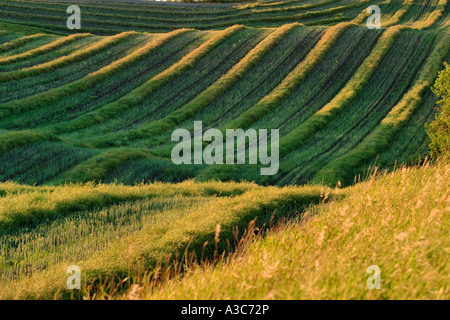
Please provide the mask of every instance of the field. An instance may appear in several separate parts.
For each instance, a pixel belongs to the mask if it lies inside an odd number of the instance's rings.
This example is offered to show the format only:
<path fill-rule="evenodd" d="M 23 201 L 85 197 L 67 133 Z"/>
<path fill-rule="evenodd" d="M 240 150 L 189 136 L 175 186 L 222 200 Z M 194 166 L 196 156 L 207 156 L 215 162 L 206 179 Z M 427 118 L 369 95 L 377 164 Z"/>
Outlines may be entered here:
<path fill-rule="evenodd" d="M 0 298 L 126 298 L 139 286 L 138 298 L 267 299 L 333 298 L 337 299 L 449 299 L 448 257 L 449 161 L 427 162 L 429 140 L 424 127 L 434 118 L 437 99 L 430 89 L 445 61 L 450 63 L 450 3 L 446 0 L 295 0 L 205 4 L 80 1 L 82 30 L 69 30 L 66 26 L 68 1 L 0 0 Z M 170 140 L 175 129 L 194 131 L 194 121 L 201 120 L 206 129 L 279 129 L 279 171 L 274 175 L 260 175 L 261 165 L 174 164 L 170 155 L 176 143 Z M 386 271 L 383 290 L 367 290 L 365 269 L 372 263 Z M 81 266 L 84 289 L 70 292 L 66 287 L 68 265 Z M 368 29 L 366 24 L 370 4 L 381 8 L 381 29 Z M 287 284 L 295 278 L 302 278 L 302 287 Z M 194 283 L 199 282 L 212 285 L 197 291 Z M 228 282 L 227 274 L 238 275 Z M 300 257 L 295 263 L 287 257 Z M 352 252 L 348 244 L 357 243 Z M 374 242 L 377 248 L 364 245 Z M 225 289 L 218 293 L 213 286 Z"/>

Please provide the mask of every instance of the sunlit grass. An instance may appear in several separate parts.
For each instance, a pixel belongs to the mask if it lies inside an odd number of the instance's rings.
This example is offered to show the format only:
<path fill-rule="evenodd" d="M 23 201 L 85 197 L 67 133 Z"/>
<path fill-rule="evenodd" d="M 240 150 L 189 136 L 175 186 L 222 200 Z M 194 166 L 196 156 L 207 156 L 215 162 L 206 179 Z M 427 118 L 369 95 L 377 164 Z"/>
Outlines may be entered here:
<path fill-rule="evenodd" d="M 169 280 L 161 285 L 152 281 L 140 283 L 125 295 L 116 295 L 115 298 L 164 299 L 450 299 L 449 233 L 450 221 L 450 165 L 441 161 L 438 165 L 408 168 L 403 167 L 393 173 L 385 174 L 341 191 L 345 194 L 344 200 L 333 200 L 329 203 L 317 206 L 312 206 L 303 220 L 284 224 L 272 230 L 263 238 L 258 238 L 236 256 L 215 266 L 199 266 L 191 269 L 183 279 Z M 381 289 L 369 290 L 366 283 L 369 276 L 366 271 L 372 264 L 381 268 Z"/>

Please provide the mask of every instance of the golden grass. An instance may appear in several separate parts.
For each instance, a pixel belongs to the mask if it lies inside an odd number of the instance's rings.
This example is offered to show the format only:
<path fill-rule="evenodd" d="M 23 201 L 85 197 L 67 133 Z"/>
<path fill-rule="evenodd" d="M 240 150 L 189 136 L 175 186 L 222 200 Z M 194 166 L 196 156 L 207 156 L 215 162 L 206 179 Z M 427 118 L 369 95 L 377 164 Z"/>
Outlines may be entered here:
<path fill-rule="evenodd" d="M 309 9 L 318 7 L 322 6 L 336 2 L 338 2 L 341 0 L 322 0 L 324 1 L 319 1 L 314 3 L 302 4 L 293 6 L 289 6 L 276 8 L 254 9 L 250 12 L 255 13 L 271 13 L 282 12 L 295 11 L 301 9 Z"/>
<path fill-rule="evenodd" d="M 109 172 L 119 167 L 123 164 L 129 161 L 146 158 L 150 157 L 150 153 L 144 149 L 119 148 L 115 149 L 109 149 L 79 164 L 72 169 L 63 173 L 61 176 L 49 182 L 53 184 L 60 184 L 74 182 L 78 182 L 99 181 Z"/>
<path fill-rule="evenodd" d="M 359 25 L 363 23 L 370 15 L 371 14 L 367 13 L 367 8 L 365 8 L 352 20 L 350 21 L 353 23 Z M 381 4 L 388 3 L 392 0 L 387 0 L 386 1 L 379 3 Z M 369 2 L 368 0 L 364 0 L 364 2 Z"/>
<path fill-rule="evenodd" d="M 17 147 L 40 141 L 55 141 L 59 138 L 52 134 L 33 131 L 31 130 L 24 130 L 22 131 L 13 131 L 5 133 L 0 135 L 0 154 L 5 152 L 16 147 Z"/>
<path fill-rule="evenodd" d="M 390 17 L 390 19 L 384 22 L 382 22 L 382 27 L 387 27 L 398 24 L 405 14 L 410 10 L 414 3 L 414 0 L 404 0 L 403 7 Z"/>
<path fill-rule="evenodd" d="M 247 3 L 245 4 L 237 5 L 234 7 L 241 10 L 245 9 L 252 8 L 266 7 L 277 6 L 281 4 L 285 5 L 290 4 L 296 4 L 300 2 L 301 4 L 302 0 L 285 0 L 284 1 L 272 2 L 268 3 L 260 2 Z M 326 1 L 327 2 L 330 0 Z"/>
<path fill-rule="evenodd" d="M 20 184 L 15 182 L 7 181 L 8 182 L 4 182 L 0 183 L 0 197 L 17 194 L 20 193 L 42 191 L 48 191 L 53 187 L 42 187 L 38 189 L 33 186 L 25 185 Z"/>
<path fill-rule="evenodd" d="M 416 22 L 411 25 L 413 29 L 414 28 L 420 30 L 426 29 L 432 27 L 442 16 L 445 11 L 446 6 L 448 2 L 448 0 L 439 0 L 439 1 L 436 6 L 434 11 L 428 16 L 426 20 Z"/>
<path fill-rule="evenodd" d="M 205 204 L 186 209 L 189 211 L 177 219 L 164 220 L 157 224 L 145 227 L 136 233 L 113 243 L 104 250 L 85 260 L 73 262 L 81 268 L 85 285 L 89 284 L 98 277 L 125 276 L 129 273 L 138 274 L 153 268 L 157 268 L 158 264 L 181 256 L 186 251 L 194 251 L 199 258 L 204 253 L 209 256 L 214 253 L 217 245 L 223 250 L 229 249 L 229 241 L 234 241 L 236 235 L 242 234 L 248 223 L 257 217 L 259 223 L 269 222 L 276 211 L 284 208 L 290 211 L 295 210 L 302 210 L 304 206 L 313 202 L 317 203 L 323 197 L 322 188 L 318 187 L 287 187 L 283 188 L 271 187 L 263 188 L 247 183 L 248 190 L 241 195 L 217 198 Z M 1 284 L 0 299 L 33 298 L 53 298 L 55 294 L 60 298 L 67 297 L 68 291 L 66 285 L 67 275 L 64 270 L 67 266 L 63 263 L 51 266 L 43 271 L 17 281 L 6 281 Z M 212 183 L 198 184 L 197 188 L 208 189 Z M 217 231 L 220 224 L 221 243 L 214 241 L 218 236 Z M 88 192 L 77 192 L 78 197 L 82 197 Z M 151 188 L 158 192 L 161 185 Z M 240 184 L 229 184 L 232 189 L 234 185 L 239 188 Z M 245 189 L 241 187 L 239 191 Z"/>
<path fill-rule="evenodd" d="M 450 243 L 450 164 L 441 162 L 435 166 L 428 166 L 409 168 L 404 167 L 390 174 L 386 174 L 342 191 L 345 195 L 343 200 L 333 200 L 327 204 L 311 207 L 304 220 L 290 223 L 275 229 L 247 246 L 242 252 L 229 261 L 223 261 L 214 266 L 192 267 L 184 277 L 155 284 L 150 281 L 143 284 L 138 281 L 127 294 L 118 294 L 108 297 L 115 299 L 339 299 L 450 299 L 450 265 L 448 258 Z M 366 284 L 369 275 L 365 272 L 370 265 L 378 265 L 381 270 L 381 289 L 369 290 Z M 93 290 L 89 296 L 96 292 L 103 298 L 100 291 Z"/>
<path fill-rule="evenodd" d="M 32 224 L 43 220 L 48 221 L 78 211 L 88 210 L 113 204 L 153 197 L 196 196 L 232 196 L 241 194 L 247 191 L 262 188 L 252 183 L 228 183 L 216 182 L 197 184 L 192 179 L 184 182 L 175 184 L 163 183 L 141 184 L 137 186 L 128 186 L 117 184 L 96 184 L 92 183 L 80 184 L 71 184 L 55 187 L 48 186 L 36 187 L 22 185 L 10 182 L 0 183 L 0 232 L 26 224 Z"/>
<path fill-rule="evenodd" d="M 126 19 L 135 21 L 150 22 L 164 22 L 168 24 L 198 23 L 197 27 L 200 27 L 204 23 L 208 21 L 220 21 L 221 16 L 197 16 L 198 12 L 185 12 L 177 17 L 166 18 L 156 17 L 155 16 L 149 17 L 141 14 L 146 11 L 135 12 L 133 16 L 125 14 L 107 13 L 95 11 L 90 11 L 85 14 L 95 18 L 95 20 L 89 19 L 85 21 L 91 22 L 98 21 L 97 19 L 107 18 Z M 236 9 L 234 14 L 226 15 L 226 20 L 232 19 L 235 23 L 238 18 L 245 17 L 249 17 L 260 14 L 287 12 L 292 11 L 299 11 L 314 8 L 341 1 L 342 0 L 323 0 L 315 3 L 305 4 L 294 6 L 286 6 L 279 8 L 254 9 L 241 11 Z M 7 7 L 11 7 L 21 9 L 35 9 L 35 6 L 18 5 L 9 3 Z M 51 8 L 47 8 L 46 11 L 60 14 L 65 13 L 66 9 Z M 154 9 L 150 12 L 154 15 L 156 13 Z M 164 16 L 167 14 L 162 11 L 162 15 Z M 192 17 L 193 13 L 196 17 Z M 238 21 L 244 22 L 242 19 Z M 84 8 L 88 8 L 85 5 Z"/>

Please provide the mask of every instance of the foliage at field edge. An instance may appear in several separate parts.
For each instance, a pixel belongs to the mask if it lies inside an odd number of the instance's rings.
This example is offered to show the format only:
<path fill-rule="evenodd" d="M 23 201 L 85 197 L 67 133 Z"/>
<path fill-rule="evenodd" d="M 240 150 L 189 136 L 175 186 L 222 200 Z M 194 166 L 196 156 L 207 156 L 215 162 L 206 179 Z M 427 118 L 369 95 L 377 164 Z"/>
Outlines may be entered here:
<path fill-rule="evenodd" d="M 445 62 L 445 69 L 439 72 L 439 75 L 432 89 L 436 96 L 442 99 L 437 102 L 439 105 L 439 110 L 434 119 L 427 128 L 427 132 L 431 139 L 431 151 L 434 156 L 448 156 L 450 153 L 450 65 Z"/>

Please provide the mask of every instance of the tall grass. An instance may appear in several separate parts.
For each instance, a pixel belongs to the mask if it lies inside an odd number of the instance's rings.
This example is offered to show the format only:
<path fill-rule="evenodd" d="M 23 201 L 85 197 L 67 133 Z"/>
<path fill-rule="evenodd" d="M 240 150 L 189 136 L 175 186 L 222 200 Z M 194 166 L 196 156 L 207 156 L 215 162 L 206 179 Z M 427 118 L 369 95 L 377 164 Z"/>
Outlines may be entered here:
<path fill-rule="evenodd" d="M 179 76 L 185 71 L 191 68 L 204 56 L 214 48 L 231 36 L 245 27 L 241 26 L 233 26 L 223 31 L 219 32 L 167 69 L 161 72 L 124 96 L 115 101 L 105 105 L 90 113 L 86 114 L 68 122 L 50 127 L 49 129 L 56 132 L 66 132 L 88 127 L 96 123 L 100 123 L 137 104 L 144 100 L 147 96 L 162 86 Z"/>
<path fill-rule="evenodd" d="M 220 8 L 195 10 L 191 8 L 169 7 L 143 7 L 127 7 L 108 4 L 103 6 L 91 5 L 83 5 L 85 26 L 84 30 L 94 33 L 105 34 L 111 34 L 130 29 L 153 32 L 170 31 L 183 27 L 207 30 L 227 27 L 236 24 L 244 24 L 250 26 L 268 26 L 279 26 L 283 23 L 309 21 L 304 24 L 317 25 L 327 25 L 352 19 L 355 11 L 359 7 L 365 7 L 372 3 L 376 4 L 385 3 L 380 0 L 366 0 L 345 2 L 339 7 L 339 0 L 323 0 L 310 3 L 294 2 L 290 4 L 285 2 L 265 4 L 247 5 L 242 6 L 238 5 L 227 8 Z M 37 4 L 19 3 L 6 5 L 3 15 L 8 17 L 9 22 L 39 27 L 45 24 L 33 22 L 45 20 L 49 22 L 45 26 L 47 30 L 59 30 L 64 31 L 63 20 L 60 14 L 66 9 L 59 4 L 50 4 L 44 13 Z M 368 14 L 364 10 L 353 19 L 355 23 L 362 23 Z M 334 15 L 336 16 L 315 21 L 311 18 Z M 320 10 L 323 6 L 327 9 Z"/>
<path fill-rule="evenodd" d="M 327 125 L 330 120 L 337 114 L 343 111 L 364 87 L 382 60 L 393 44 L 395 40 L 405 26 L 394 26 L 387 29 L 379 39 L 376 45 L 369 56 L 364 61 L 346 85 L 332 100 L 299 126 L 280 139 L 280 154 L 284 155 L 304 144 L 309 137 Z"/>
<path fill-rule="evenodd" d="M 39 33 L 41 34 L 35 34 L 18 38 L 18 39 L 11 40 L 10 42 L 4 43 L 0 45 L 0 53 L 5 52 L 10 50 L 21 46 L 27 43 L 32 41 L 47 36 L 44 34 Z"/>
<path fill-rule="evenodd" d="M 73 42 L 77 40 L 91 35 L 85 33 L 83 34 L 76 34 L 65 37 L 55 40 L 55 41 L 37 48 L 30 50 L 26 52 L 10 56 L 4 58 L 0 58 L 0 65 L 4 65 L 13 63 L 28 59 L 56 49 Z"/>
<path fill-rule="evenodd" d="M 33 186 L 27 185 L 23 185 L 15 182 L 7 181 L 8 182 L 4 182 L 0 183 L 0 197 L 8 196 L 17 194 L 21 193 L 34 192 L 48 192 L 48 191 L 53 189 L 53 187 L 45 187 L 37 188 Z"/>
<path fill-rule="evenodd" d="M 420 106 L 424 92 L 431 86 L 438 73 L 442 61 L 448 54 L 450 47 L 450 35 L 444 35 L 428 57 L 414 84 L 410 89 L 392 109 L 376 128 L 359 144 L 346 154 L 330 162 L 319 171 L 314 178 L 314 182 L 319 183 L 324 183 L 328 185 L 335 185 L 340 181 L 346 183 L 350 183 L 352 178 L 350 175 L 353 170 L 362 165 L 364 161 L 368 160 L 375 156 L 384 149 L 388 147 L 396 135 L 412 116 L 415 110 Z"/>
<path fill-rule="evenodd" d="M 308 54 L 303 61 L 298 64 L 283 80 L 279 85 L 266 96 L 253 106 L 243 113 L 237 118 L 231 121 L 224 126 L 223 130 L 230 128 L 241 128 L 248 127 L 257 121 L 266 114 L 270 112 L 301 83 L 313 68 L 317 65 L 336 42 L 344 31 L 354 24 L 346 22 L 331 27 L 327 30 L 313 49 Z"/>
<path fill-rule="evenodd" d="M 135 32 L 124 32 L 113 36 L 104 38 L 90 46 L 81 50 L 72 53 L 66 56 L 60 57 L 48 62 L 38 65 L 20 70 L 16 70 L 0 74 L 0 83 L 15 80 L 17 80 L 33 76 L 52 71 L 66 65 L 83 60 L 85 58 L 100 52 L 108 47 L 133 35 L 138 34 Z"/>
<path fill-rule="evenodd" d="M 20 100 L 11 101 L 0 106 L 0 117 L 4 117 L 13 113 L 17 113 L 28 110 L 47 105 L 70 95 L 84 90 L 124 69 L 130 65 L 138 61 L 170 40 L 191 30 L 187 29 L 180 29 L 160 36 L 149 42 L 137 50 L 122 58 L 113 62 L 110 64 L 80 79 L 56 88 L 36 94 Z"/>
<path fill-rule="evenodd" d="M 346 196 L 342 199 L 333 200 L 326 204 L 312 207 L 299 222 L 294 221 L 275 228 L 253 242 L 249 241 L 239 254 L 229 260 L 209 265 L 193 266 L 182 278 L 178 276 L 168 281 L 132 281 L 135 285 L 126 293 L 115 293 L 111 290 L 102 291 L 94 286 L 87 296 L 92 297 L 97 292 L 97 298 L 122 299 L 179 299 L 218 300 L 225 299 L 262 300 L 271 299 L 354 300 L 363 299 L 394 300 L 437 299 L 448 300 L 450 296 L 448 277 L 450 270 L 448 259 L 450 220 L 450 165 L 440 162 L 438 165 L 409 168 L 404 167 L 391 174 L 387 174 L 344 190 Z M 381 271 L 381 289 L 369 290 L 367 286 L 368 275 L 367 270 L 370 265 L 377 265 Z"/>
<path fill-rule="evenodd" d="M 305 0 L 285 0 L 283 1 L 266 3 L 264 2 L 257 2 L 249 3 L 238 5 L 235 7 L 241 10 L 249 8 L 260 8 L 276 6 L 282 5 L 283 6 L 288 6 L 292 5 L 299 4 L 303 6 L 308 5 L 317 5 L 317 3 L 306 4 L 300 4 Z M 323 1 L 319 1 L 318 3 L 325 3 L 325 4 L 334 2 L 336 0 L 325 0 Z"/>
<path fill-rule="evenodd" d="M 140 128 L 123 133 L 114 134 L 90 140 L 86 140 L 87 143 L 96 146 L 107 146 L 113 141 L 120 139 L 135 140 L 156 135 L 172 128 L 183 121 L 191 117 L 196 113 L 200 111 L 217 98 L 237 81 L 241 78 L 244 73 L 259 62 L 265 54 L 269 51 L 294 28 L 299 26 L 298 23 L 284 25 L 271 33 L 248 53 L 224 75 L 189 102 L 182 107 L 174 111 L 162 119 L 154 121 Z"/>

